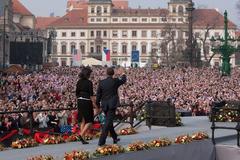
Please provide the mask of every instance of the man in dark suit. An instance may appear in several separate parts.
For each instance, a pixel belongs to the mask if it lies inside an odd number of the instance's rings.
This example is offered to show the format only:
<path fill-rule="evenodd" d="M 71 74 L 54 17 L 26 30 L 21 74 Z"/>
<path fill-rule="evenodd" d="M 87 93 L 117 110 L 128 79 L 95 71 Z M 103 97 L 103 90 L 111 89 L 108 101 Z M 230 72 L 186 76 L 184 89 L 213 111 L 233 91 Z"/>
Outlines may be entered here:
<path fill-rule="evenodd" d="M 116 107 L 120 106 L 120 102 L 118 94 L 118 88 L 125 83 L 126 83 L 127 79 L 123 69 L 121 68 L 117 71 L 119 72 L 117 73 L 122 75 L 118 78 L 113 78 L 114 73 L 114 69 L 112 68 L 108 68 L 107 71 L 107 78 L 99 82 L 99 85 L 97 91 L 97 97 L 96 102 L 99 107 L 101 101 L 101 106 L 104 113 L 105 113 L 106 117 L 105 123 L 102 129 L 102 132 L 99 141 L 98 145 L 100 146 L 105 145 L 109 131 L 113 139 L 113 143 L 116 144 L 119 140 L 113 126 L 113 121 L 115 117 Z"/>

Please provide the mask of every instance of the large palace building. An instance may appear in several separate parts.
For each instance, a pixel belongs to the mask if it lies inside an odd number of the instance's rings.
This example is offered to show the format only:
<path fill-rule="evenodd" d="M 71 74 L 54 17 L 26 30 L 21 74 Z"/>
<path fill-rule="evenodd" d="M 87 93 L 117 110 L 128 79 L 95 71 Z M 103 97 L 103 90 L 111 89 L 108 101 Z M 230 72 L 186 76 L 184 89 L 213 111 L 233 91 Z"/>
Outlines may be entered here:
<path fill-rule="evenodd" d="M 158 8 L 154 9 L 148 8 L 129 8 L 127 0 L 69 0 L 67 4 L 66 14 L 48 25 L 48 29 L 57 31 L 56 37 L 53 43 L 52 52 L 49 59 L 50 62 L 57 62 L 62 66 L 67 65 L 71 66 L 73 62 L 72 55 L 76 49 L 82 54 L 82 59 L 90 57 L 101 59 L 102 53 L 104 48 L 108 48 L 110 51 L 112 63 L 118 65 L 125 65 L 131 63 L 131 53 L 136 50 L 140 53 L 140 64 L 144 65 L 150 62 L 156 63 L 157 62 L 173 62 L 181 56 L 186 46 L 186 41 L 188 38 L 188 13 L 187 8 L 189 5 L 189 0 L 170 0 L 168 3 L 168 8 Z M 193 12 L 193 33 L 195 41 L 201 53 L 201 59 L 207 62 L 212 55 L 210 38 L 213 36 L 218 37 L 223 36 L 224 26 L 224 16 L 215 9 L 195 9 Z M 230 21 L 229 24 L 229 34 L 233 37 L 235 37 L 237 26 Z M 211 65 L 218 65 L 220 62 L 220 55 L 216 54 L 211 61 Z M 235 59 L 235 54 L 231 61 L 233 65 L 239 63 Z"/>

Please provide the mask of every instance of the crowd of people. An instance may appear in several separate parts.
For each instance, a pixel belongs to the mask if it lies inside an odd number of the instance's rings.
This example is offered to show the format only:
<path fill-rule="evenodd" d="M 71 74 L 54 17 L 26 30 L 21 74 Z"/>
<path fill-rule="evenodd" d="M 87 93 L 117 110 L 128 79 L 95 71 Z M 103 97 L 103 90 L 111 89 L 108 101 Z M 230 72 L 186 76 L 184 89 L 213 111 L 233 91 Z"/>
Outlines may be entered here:
<path fill-rule="evenodd" d="M 162 68 L 158 69 L 146 68 L 127 68 L 126 73 L 128 80 L 126 84 L 120 88 L 119 96 L 122 103 L 128 103 L 132 102 L 136 106 L 141 103 L 150 100 L 154 101 L 171 100 L 174 104 L 177 110 L 191 111 L 194 115 L 201 114 L 201 115 L 209 113 L 213 101 L 224 99 L 225 100 L 240 100 L 240 69 L 233 69 L 231 77 L 222 77 L 219 70 L 211 68 L 174 68 Z M 54 67 L 56 68 L 45 69 L 41 71 L 24 74 L 0 74 L 0 112 L 28 110 L 31 106 L 34 110 L 41 109 L 71 108 L 76 106 L 77 100 L 75 92 L 76 90 L 76 85 L 81 68 L 73 67 Z M 34 121 L 34 125 L 39 128 L 46 128 L 51 127 L 60 128 L 65 125 L 71 125 L 77 123 L 77 110 L 71 110 L 70 111 L 50 112 L 37 112 L 33 114 Z M 0 114 L 0 131 L 10 130 L 17 127 L 29 127 L 29 117 L 28 113 L 24 113 L 18 114 L 15 113 L 11 114 Z M 91 78 L 93 85 L 93 89 L 96 95 L 98 81 L 106 77 L 105 68 L 99 67 L 92 67 L 93 72 Z M 129 108 L 119 108 L 118 113 L 123 116 L 129 113 Z"/>

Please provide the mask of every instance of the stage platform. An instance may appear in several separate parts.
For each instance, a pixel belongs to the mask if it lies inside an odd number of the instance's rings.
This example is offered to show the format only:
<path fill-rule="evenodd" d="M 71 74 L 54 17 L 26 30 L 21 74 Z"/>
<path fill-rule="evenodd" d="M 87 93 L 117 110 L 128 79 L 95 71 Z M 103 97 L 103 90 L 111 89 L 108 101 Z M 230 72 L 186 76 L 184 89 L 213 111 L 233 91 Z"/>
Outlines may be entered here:
<path fill-rule="evenodd" d="M 211 137 L 211 130 L 210 128 L 211 124 L 209 121 L 208 117 L 183 117 L 182 120 L 184 126 L 180 127 L 171 127 L 173 128 L 165 127 L 159 127 L 153 126 L 151 130 L 146 127 L 144 123 L 138 128 L 137 127 L 138 134 L 127 136 L 120 136 L 121 140 L 119 144 L 123 146 L 128 146 L 126 145 L 132 142 L 141 140 L 147 142 L 153 139 L 161 137 L 167 137 L 173 139 L 177 136 L 184 134 L 189 134 L 200 131 L 206 131 Z M 25 149 L 10 149 L 0 152 L 0 160 L 26 160 L 28 156 L 32 156 L 44 154 L 48 154 L 52 155 L 58 159 L 63 159 L 64 153 L 69 152 L 75 150 L 84 150 L 92 152 L 97 148 L 97 144 L 98 140 L 97 139 L 90 141 L 90 145 L 83 145 L 79 142 L 67 143 L 55 145 L 41 145 L 37 147 Z M 218 144 L 226 144 L 236 146 L 236 131 L 232 130 L 216 130 L 215 135 Z M 237 123 L 230 123 L 217 123 L 217 125 L 231 126 L 235 126 Z M 112 139 L 109 138 L 107 141 L 108 144 L 112 144 Z"/>

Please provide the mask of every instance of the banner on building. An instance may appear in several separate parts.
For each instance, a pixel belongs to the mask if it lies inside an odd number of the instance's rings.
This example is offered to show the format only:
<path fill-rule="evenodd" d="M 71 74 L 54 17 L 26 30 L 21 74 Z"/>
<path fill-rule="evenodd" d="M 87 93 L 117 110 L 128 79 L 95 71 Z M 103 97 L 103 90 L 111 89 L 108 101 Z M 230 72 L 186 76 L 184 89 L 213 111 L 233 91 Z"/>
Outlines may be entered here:
<path fill-rule="evenodd" d="M 139 55 L 139 51 L 137 50 L 133 51 L 132 50 L 131 61 L 134 62 L 139 62 L 139 58 L 140 60 Z"/>
<path fill-rule="evenodd" d="M 82 64 L 82 58 L 80 50 L 76 49 L 75 48 L 72 55 L 73 63 L 72 61 L 72 66 L 81 66 Z"/>
<path fill-rule="evenodd" d="M 131 59 L 131 67 L 139 67 L 140 65 L 140 58 L 139 51 L 138 50 L 134 50 L 133 52 L 132 50 Z"/>

